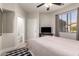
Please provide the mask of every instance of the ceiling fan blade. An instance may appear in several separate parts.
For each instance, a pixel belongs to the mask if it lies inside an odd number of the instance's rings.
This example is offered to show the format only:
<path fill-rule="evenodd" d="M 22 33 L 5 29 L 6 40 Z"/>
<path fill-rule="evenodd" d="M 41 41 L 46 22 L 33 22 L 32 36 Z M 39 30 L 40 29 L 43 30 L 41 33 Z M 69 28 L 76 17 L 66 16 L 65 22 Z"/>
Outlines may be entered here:
<path fill-rule="evenodd" d="M 53 3 L 51 4 L 59 5 L 60 6 L 65 4 L 62 3 Z"/>
<path fill-rule="evenodd" d="M 38 5 L 37 8 L 40 7 L 46 3 L 42 3 Z"/>
<path fill-rule="evenodd" d="M 47 11 L 50 9 L 48 6 Z"/>

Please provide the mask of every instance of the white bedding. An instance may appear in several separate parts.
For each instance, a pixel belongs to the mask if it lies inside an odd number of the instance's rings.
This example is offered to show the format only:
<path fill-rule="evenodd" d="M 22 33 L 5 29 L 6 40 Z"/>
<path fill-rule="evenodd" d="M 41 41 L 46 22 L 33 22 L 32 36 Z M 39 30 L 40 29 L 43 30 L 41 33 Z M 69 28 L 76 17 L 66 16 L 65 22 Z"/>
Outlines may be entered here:
<path fill-rule="evenodd" d="M 33 39 L 28 40 L 28 46 L 32 53 L 36 56 L 78 56 L 79 54 L 79 41 L 72 40 L 64 38 L 58 37 L 56 37 L 52 36 L 54 37 L 50 36 L 46 36 L 44 37 Z"/>

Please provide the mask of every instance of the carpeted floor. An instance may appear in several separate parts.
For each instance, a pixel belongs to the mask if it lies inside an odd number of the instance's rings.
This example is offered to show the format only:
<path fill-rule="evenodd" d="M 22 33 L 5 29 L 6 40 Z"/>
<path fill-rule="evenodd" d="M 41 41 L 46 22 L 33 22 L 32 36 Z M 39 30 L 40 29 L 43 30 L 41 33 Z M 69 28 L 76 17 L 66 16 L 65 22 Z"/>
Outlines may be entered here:
<path fill-rule="evenodd" d="M 17 49 L 12 51 L 6 52 L 6 56 L 31 56 L 33 55 L 29 52 L 28 48 L 19 48 L 21 49 Z"/>

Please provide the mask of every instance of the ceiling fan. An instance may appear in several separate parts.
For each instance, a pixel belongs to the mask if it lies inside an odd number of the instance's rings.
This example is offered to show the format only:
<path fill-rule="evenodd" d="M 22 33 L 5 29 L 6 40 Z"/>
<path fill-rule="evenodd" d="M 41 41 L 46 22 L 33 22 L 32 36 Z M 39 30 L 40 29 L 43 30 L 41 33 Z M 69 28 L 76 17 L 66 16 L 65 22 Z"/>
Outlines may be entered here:
<path fill-rule="evenodd" d="M 44 6 L 48 8 L 46 9 L 47 11 L 51 9 L 49 8 L 53 5 L 52 4 L 60 6 L 65 4 L 62 3 L 42 3 L 37 6 L 36 7 L 38 8 L 44 5 L 46 5 Z"/>

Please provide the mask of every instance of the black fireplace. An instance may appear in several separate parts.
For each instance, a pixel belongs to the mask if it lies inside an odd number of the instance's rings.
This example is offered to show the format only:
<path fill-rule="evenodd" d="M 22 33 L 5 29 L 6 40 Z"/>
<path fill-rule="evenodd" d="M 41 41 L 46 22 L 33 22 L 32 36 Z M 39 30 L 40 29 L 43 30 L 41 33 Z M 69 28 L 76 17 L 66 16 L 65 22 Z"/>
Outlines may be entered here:
<path fill-rule="evenodd" d="M 41 27 L 41 33 L 39 35 L 40 37 L 46 35 L 53 35 L 51 29 L 52 31 L 51 27 Z"/>
<path fill-rule="evenodd" d="M 51 27 L 41 27 L 41 33 L 51 33 Z"/>

